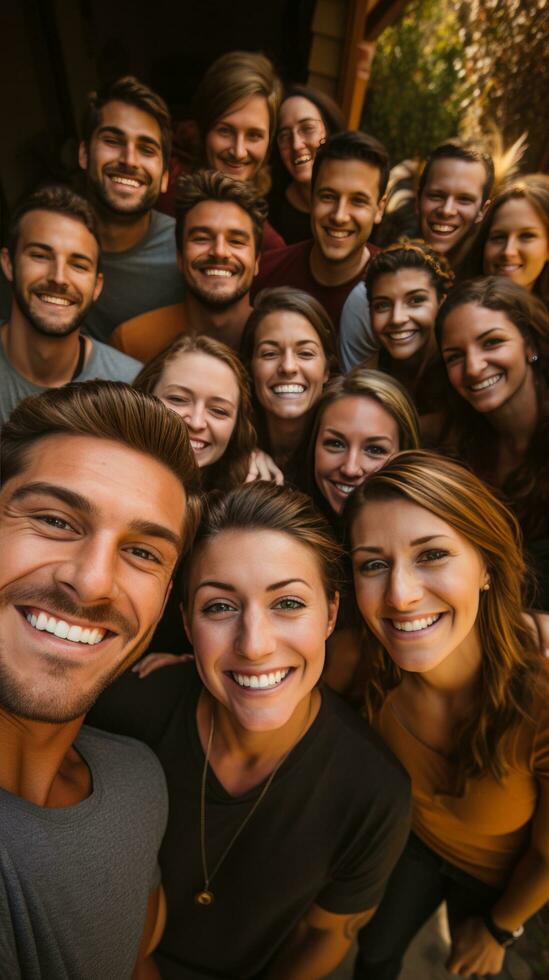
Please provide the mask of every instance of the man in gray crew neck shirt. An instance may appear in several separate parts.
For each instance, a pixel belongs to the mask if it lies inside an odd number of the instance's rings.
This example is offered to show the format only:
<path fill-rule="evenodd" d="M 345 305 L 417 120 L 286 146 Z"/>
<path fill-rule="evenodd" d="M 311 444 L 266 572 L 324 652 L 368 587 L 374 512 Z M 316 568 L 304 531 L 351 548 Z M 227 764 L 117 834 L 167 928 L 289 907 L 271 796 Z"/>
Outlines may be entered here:
<path fill-rule="evenodd" d="M 182 301 L 184 291 L 177 265 L 174 218 L 152 210 L 160 193 L 166 189 L 169 175 L 168 169 L 171 147 L 171 120 L 166 104 L 155 92 L 129 75 L 90 95 L 84 117 L 82 142 L 79 151 L 79 162 L 86 175 L 86 195 L 96 214 L 102 248 L 104 287 L 101 295 L 85 320 L 85 329 L 91 336 L 106 342 L 117 325 L 144 312 Z"/>
<path fill-rule="evenodd" d="M 103 278 L 99 271 L 99 244 L 94 215 L 86 201 L 67 187 L 46 187 L 27 198 L 13 214 L 8 235 L 8 247 L 2 250 L 1 265 L 11 288 L 11 306 L 8 320 L 0 328 L 0 423 L 6 420 L 14 407 L 25 397 L 77 380 L 100 379 L 131 382 L 140 369 L 140 362 L 80 334 L 80 325 L 100 293 Z"/>

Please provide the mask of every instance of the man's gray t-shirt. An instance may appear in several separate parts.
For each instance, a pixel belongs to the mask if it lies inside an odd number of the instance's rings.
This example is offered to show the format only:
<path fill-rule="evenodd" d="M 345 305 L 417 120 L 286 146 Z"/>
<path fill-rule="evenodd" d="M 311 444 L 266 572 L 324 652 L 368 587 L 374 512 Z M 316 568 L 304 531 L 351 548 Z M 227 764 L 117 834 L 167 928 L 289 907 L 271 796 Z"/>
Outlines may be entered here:
<path fill-rule="evenodd" d="M 93 341 L 92 351 L 77 381 L 96 380 L 114 380 L 132 383 L 142 366 L 140 362 L 98 341 Z M 45 386 L 36 385 L 18 373 L 6 356 L 1 340 L 0 341 L 0 425 L 5 422 L 18 403 L 28 396 L 39 394 L 49 389 Z"/>
<path fill-rule="evenodd" d="M 344 305 L 340 319 L 339 342 L 340 358 L 344 373 L 348 373 L 356 366 L 379 351 L 379 345 L 376 339 L 371 326 L 368 300 L 365 282 L 359 282 L 350 293 Z"/>
<path fill-rule="evenodd" d="M 177 264 L 174 218 L 152 210 L 148 232 L 135 247 L 123 252 L 101 252 L 101 267 L 104 277 L 103 290 L 87 315 L 84 326 L 85 332 L 102 341 L 107 341 L 115 328 L 122 322 L 153 309 L 181 302 L 184 295 L 184 285 Z"/>
<path fill-rule="evenodd" d="M 91 796 L 71 807 L 52 808 L 37 806 L 0 789 L 0 977 L 12 980 L 129 980 L 136 963 L 149 895 L 161 884 L 157 853 L 166 827 L 168 806 L 166 784 L 160 764 L 149 748 L 133 739 L 106 733 L 84 726 L 73 743 L 90 768 L 93 784 Z"/>

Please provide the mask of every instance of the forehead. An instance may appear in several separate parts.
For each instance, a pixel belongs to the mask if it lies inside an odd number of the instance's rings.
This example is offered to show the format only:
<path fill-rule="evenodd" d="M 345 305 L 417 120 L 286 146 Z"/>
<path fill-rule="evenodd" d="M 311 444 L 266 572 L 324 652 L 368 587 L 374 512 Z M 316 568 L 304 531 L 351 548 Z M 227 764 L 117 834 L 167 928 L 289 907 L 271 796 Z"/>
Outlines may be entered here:
<path fill-rule="evenodd" d="M 237 230 L 247 234 L 253 240 L 253 224 L 250 215 L 236 203 L 211 200 L 207 200 L 199 203 L 188 212 L 184 227 L 184 235 L 189 233 L 191 229 L 196 227 L 207 228 L 213 234 L 227 234 Z"/>
<path fill-rule="evenodd" d="M 457 194 L 461 193 L 472 194 L 481 197 L 487 178 L 485 167 L 481 162 L 464 160 L 456 158 L 441 158 L 435 160 L 430 166 L 424 190 L 430 190 L 436 187 Z"/>
<path fill-rule="evenodd" d="M 223 121 L 242 128 L 260 128 L 269 129 L 269 112 L 266 98 L 261 95 L 255 95 L 237 102 L 229 106 L 227 110 L 216 122 Z"/>
<path fill-rule="evenodd" d="M 183 387 L 199 397 L 222 397 L 230 399 L 236 404 L 239 399 L 239 390 L 237 380 L 234 373 L 229 366 L 218 358 L 199 351 L 188 352 L 184 351 L 167 363 L 162 375 L 161 381 L 164 386 L 173 385 Z"/>
<path fill-rule="evenodd" d="M 420 288 L 425 289 L 430 289 L 435 292 L 429 273 L 424 269 L 399 269 L 394 272 L 388 273 L 384 273 L 376 277 L 371 288 L 372 295 L 379 295 L 398 296 L 403 295 L 410 291 Z"/>
<path fill-rule="evenodd" d="M 292 126 L 304 119 L 313 119 L 317 120 L 321 119 L 321 114 L 317 106 L 305 97 L 296 95 L 286 99 L 282 104 L 279 115 L 279 127 Z"/>
<path fill-rule="evenodd" d="M 48 483 L 80 494 L 93 504 L 97 522 L 122 530 L 128 527 L 133 520 L 145 520 L 163 524 L 177 535 L 181 533 L 185 510 L 185 492 L 179 480 L 164 464 L 150 456 L 111 440 L 76 434 L 53 434 L 38 440 L 27 452 L 24 468 L 3 486 L 2 497 L 8 501 L 16 488 L 34 482 Z"/>
<path fill-rule="evenodd" d="M 318 333 L 306 317 L 296 312 L 288 310 L 280 310 L 271 312 L 263 318 L 256 330 L 255 337 L 255 347 L 265 341 L 271 340 L 280 344 L 294 344 L 306 341 L 315 343 L 321 347 L 321 343 Z"/>
<path fill-rule="evenodd" d="M 357 435 L 361 438 L 367 439 L 370 435 L 385 436 L 399 444 L 399 432 L 397 422 L 389 412 L 375 399 L 367 396 L 356 395 L 343 397 L 329 404 L 322 415 L 321 428 L 335 428 L 344 435 Z"/>
<path fill-rule="evenodd" d="M 133 105 L 120 101 L 114 100 L 105 104 L 99 111 L 99 122 L 93 135 L 100 129 L 104 127 L 113 127 L 121 130 L 129 137 L 134 138 L 145 137 L 149 139 L 155 139 L 160 145 L 161 139 L 161 131 L 157 120 L 147 112 Z"/>
<path fill-rule="evenodd" d="M 476 337 L 488 330 L 496 328 L 503 329 L 507 332 L 514 333 L 518 337 L 522 336 L 519 330 L 502 310 L 492 310 L 475 303 L 468 303 L 457 307 L 449 313 L 443 322 L 443 331 L 445 340 L 448 341 L 450 337 L 458 335 L 464 339 Z"/>
<path fill-rule="evenodd" d="M 423 537 L 439 535 L 459 541 L 461 546 L 467 548 L 476 553 L 474 546 L 448 523 L 440 517 L 423 507 L 404 498 L 396 497 L 385 500 L 368 500 L 358 513 L 352 525 L 351 534 L 354 547 L 365 546 L 378 547 L 394 550 L 409 550 L 412 541 Z"/>
<path fill-rule="evenodd" d="M 274 583 L 295 578 L 302 578 L 314 587 L 323 585 L 320 559 L 314 549 L 287 532 L 265 529 L 244 528 L 221 531 L 201 545 L 191 560 L 190 578 L 191 588 L 197 586 L 201 579 L 211 579 L 232 585 L 243 592 L 261 593 Z M 269 561 L 265 562 L 265 555 L 269 555 Z"/>
<path fill-rule="evenodd" d="M 17 251 L 19 252 L 32 242 L 46 245 L 58 254 L 69 255 L 75 253 L 88 256 L 92 261 L 97 262 L 99 249 L 97 241 L 93 235 L 82 222 L 65 214 L 43 210 L 33 210 L 25 214 L 20 221 L 17 243 Z"/>
<path fill-rule="evenodd" d="M 500 206 L 495 213 L 490 230 L 496 228 L 513 230 L 521 227 L 536 228 L 540 228 L 546 231 L 546 226 L 541 217 L 532 204 L 526 198 L 511 198 Z"/>
<path fill-rule="evenodd" d="M 377 199 L 379 195 L 380 170 L 376 166 L 365 161 L 357 160 L 335 160 L 330 159 L 322 161 L 315 185 L 315 191 L 328 187 L 342 194 L 353 194 L 368 193 L 372 198 Z"/>

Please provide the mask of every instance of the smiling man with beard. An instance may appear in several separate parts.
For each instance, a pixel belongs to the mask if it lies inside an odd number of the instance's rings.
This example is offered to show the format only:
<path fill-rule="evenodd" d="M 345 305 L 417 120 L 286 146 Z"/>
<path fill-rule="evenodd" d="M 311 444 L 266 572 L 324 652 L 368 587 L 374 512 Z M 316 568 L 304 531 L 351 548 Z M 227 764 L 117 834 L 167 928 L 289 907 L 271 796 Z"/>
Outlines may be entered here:
<path fill-rule="evenodd" d="M 250 185 L 233 179 L 219 172 L 203 170 L 180 179 L 177 198 L 176 236 L 178 251 L 178 265 L 185 287 L 184 302 L 157 309 L 132 319 L 118 327 L 110 341 L 120 350 L 146 363 L 183 333 L 208 335 L 238 351 L 244 327 L 251 312 L 249 295 L 257 264 L 267 206 Z"/>
<path fill-rule="evenodd" d="M 26 396 L 64 385 L 69 381 L 95 379 L 132 381 L 140 369 L 140 363 L 80 334 L 80 325 L 101 293 L 103 277 L 99 270 L 99 241 L 93 213 L 86 201 L 66 187 L 47 187 L 37 192 L 23 202 L 12 216 L 8 247 L 2 250 L 1 263 L 6 278 L 11 285 L 12 299 L 9 319 L 0 329 L 0 423 L 6 419 L 14 407 Z"/>
<path fill-rule="evenodd" d="M 86 319 L 86 330 L 99 340 L 108 341 L 114 328 L 124 321 L 152 309 L 181 300 L 183 287 L 177 268 L 173 218 L 153 210 L 159 194 L 167 189 L 171 146 L 171 118 L 165 102 L 155 92 L 132 76 L 126 76 L 90 95 L 83 120 L 83 138 L 79 151 L 79 162 L 86 175 L 87 196 L 96 214 L 100 235 L 105 283 L 101 298 Z"/>
<path fill-rule="evenodd" d="M 0 795 L 0 974 L 7 978 L 152 980 L 159 975 L 148 954 L 163 925 L 157 854 L 167 819 L 166 788 L 160 767 L 148 749 L 131 739 L 107 736 L 81 725 L 85 714 L 104 687 L 128 668 L 148 643 L 169 594 L 172 576 L 183 547 L 191 540 L 198 516 L 197 471 L 184 424 L 158 401 L 118 382 L 87 382 L 33 396 L 16 408 L 2 430 L 0 508 Z"/>

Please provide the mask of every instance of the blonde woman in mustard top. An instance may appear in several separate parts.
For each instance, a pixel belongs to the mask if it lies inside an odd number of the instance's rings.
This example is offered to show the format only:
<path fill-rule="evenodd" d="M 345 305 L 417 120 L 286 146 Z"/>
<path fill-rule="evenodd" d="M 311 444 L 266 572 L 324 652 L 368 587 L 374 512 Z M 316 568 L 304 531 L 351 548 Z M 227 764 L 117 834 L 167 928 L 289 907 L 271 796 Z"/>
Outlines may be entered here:
<path fill-rule="evenodd" d="M 362 935 L 354 980 L 396 980 L 407 944 L 443 899 L 447 902 L 452 943 L 448 969 L 461 976 L 500 974 L 507 949 L 522 933 L 524 924 L 549 898 L 549 742 L 548 665 L 521 614 L 521 591 L 525 575 L 517 521 L 476 476 L 456 463 L 425 452 L 411 450 L 394 457 L 355 491 L 348 508 L 356 597 L 365 626 L 365 713 L 411 775 L 414 807 L 411 840 L 391 878 L 379 911 Z"/>

